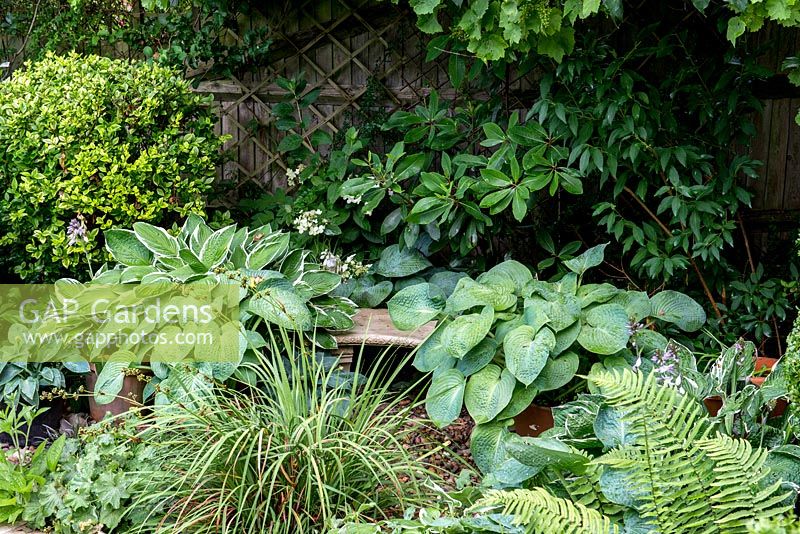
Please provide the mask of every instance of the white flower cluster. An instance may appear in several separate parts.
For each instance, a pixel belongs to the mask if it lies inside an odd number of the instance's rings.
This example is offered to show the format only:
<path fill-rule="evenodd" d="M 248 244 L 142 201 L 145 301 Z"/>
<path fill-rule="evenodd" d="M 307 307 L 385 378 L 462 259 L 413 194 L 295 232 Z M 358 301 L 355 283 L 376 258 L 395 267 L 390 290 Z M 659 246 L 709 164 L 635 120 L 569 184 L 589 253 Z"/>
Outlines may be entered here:
<path fill-rule="evenodd" d="M 306 168 L 304 164 L 299 164 L 296 169 L 287 169 L 287 186 L 292 187 L 298 185 L 300 175 Z"/>
<path fill-rule="evenodd" d="M 339 274 L 342 278 L 346 280 L 350 278 L 364 276 L 372 266 L 372 264 L 365 264 L 355 259 L 355 254 L 352 254 L 343 260 L 340 256 L 328 250 L 324 250 L 320 255 L 322 266 L 326 270 Z"/>
<path fill-rule="evenodd" d="M 346 202 L 348 204 L 358 204 L 362 201 L 362 197 L 361 196 L 357 196 L 343 195 L 342 197 Z"/>
<path fill-rule="evenodd" d="M 323 234 L 326 229 L 327 220 L 321 217 L 322 211 L 318 209 L 314 210 L 305 211 L 295 218 L 294 223 L 297 230 L 300 234 L 306 233 L 311 236 Z"/>

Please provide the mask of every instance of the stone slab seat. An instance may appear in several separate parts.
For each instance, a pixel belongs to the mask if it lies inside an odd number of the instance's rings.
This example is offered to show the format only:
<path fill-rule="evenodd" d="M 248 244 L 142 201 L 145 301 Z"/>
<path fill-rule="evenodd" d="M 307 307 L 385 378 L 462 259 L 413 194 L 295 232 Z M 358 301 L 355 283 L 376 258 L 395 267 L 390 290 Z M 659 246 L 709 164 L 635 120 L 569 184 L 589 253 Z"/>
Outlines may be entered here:
<path fill-rule="evenodd" d="M 332 352 L 340 358 L 340 367 L 344 370 L 351 370 L 354 355 L 362 346 L 415 348 L 425 340 L 436 327 L 436 322 L 432 321 L 411 332 L 400 331 L 394 327 L 387 309 L 360 309 L 353 318 L 355 324 L 350 330 L 333 333 L 339 348 Z"/>

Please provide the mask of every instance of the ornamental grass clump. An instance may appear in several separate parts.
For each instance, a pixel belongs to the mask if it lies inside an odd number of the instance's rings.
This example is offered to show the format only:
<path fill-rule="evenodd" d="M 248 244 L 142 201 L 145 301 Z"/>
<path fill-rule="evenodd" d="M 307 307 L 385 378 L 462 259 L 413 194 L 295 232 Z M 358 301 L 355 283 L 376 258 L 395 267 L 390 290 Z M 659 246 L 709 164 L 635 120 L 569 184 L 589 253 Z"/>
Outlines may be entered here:
<path fill-rule="evenodd" d="M 4 250 L 3 261 L 23 279 L 34 281 L 51 280 L 69 271 L 72 277 L 87 277 L 87 266 L 102 264 L 107 258 L 102 246 L 103 230 L 116 226 L 128 227 L 134 222 L 170 223 L 191 213 L 203 213 L 206 196 L 214 179 L 222 140 L 214 134 L 214 114 L 207 105 L 208 98 L 192 91 L 187 81 L 171 70 L 160 66 L 72 53 L 64 57 L 51 54 L 20 71 L 0 86 L 0 243 Z"/>
<path fill-rule="evenodd" d="M 153 426 L 143 432 L 140 439 L 155 446 L 159 469 L 150 474 L 151 483 L 139 493 L 135 508 L 152 510 L 149 518 L 141 524 L 141 532 L 268 532 L 276 534 L 323 531 L 337 517 L 380 519 L 431 498 L 426 481 L 437 479 L 404 439 L 410 429 L 408 407 L 401 408 L 398 396 L 388 390 L 397 373 L 380 364 L 366 376 L 339 371 L 330 366 L 331 362 L 284 339 L 273 340 L 259 363 L 251 366 L 255 382 L 210 390 L 191 390 L 182 402 L 157 409 L 153 416 Z"/>

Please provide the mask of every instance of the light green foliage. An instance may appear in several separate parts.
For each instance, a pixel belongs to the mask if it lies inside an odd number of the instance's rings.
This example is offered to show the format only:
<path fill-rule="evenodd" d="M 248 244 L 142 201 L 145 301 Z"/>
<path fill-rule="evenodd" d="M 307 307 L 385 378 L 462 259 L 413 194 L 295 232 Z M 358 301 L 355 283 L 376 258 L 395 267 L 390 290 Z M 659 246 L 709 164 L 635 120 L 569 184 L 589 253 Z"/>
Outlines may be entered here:
<path fill-rule="evenodd" d="M 29 526 L 41 529 L 48 526 L 63 534 L 76 534 L 95 531 L 129 532 L 142 512 L 131 507 L 131 497 L 141 490 L 146 480 L 141 473 L 153 465 L 153 448 L 145 443 L 130 440 L 136 433 L 135 425 L 142 420 L 131 418 L 118 427 L 108 423 L 91 429 L 79 438 L 67 438 L 58 468 L 51 472 L 25 508 L 23 518 Z"/>
<path fill-rule="evenodd" d="M 36 498 L 44 483 L 46 476 L 57 468 L 66 439 L 62 436 L 50 444 L 45 441 L 41 442 L 32 453 L 26 448 L 30 441 L 32 426 L 35 418 L 43 414 L 47 409 L 36 410 L 28 405 L 18 409 L 14 404 L 7 404 L 0 413 L 0 431 L 10 442 L 10 447 L 0 451 L 0 523 L 12 524 L 18 521 L 31 500 Z M 16 459 L 11 459 L 12 454 Z"/>
<path fill-rule="evenodd" d="M 724 2 L 727 8 L 735 14 L 728 20 L 726 36 L 729 41 L 735 44 L 738 38 L 742 36 L 746 31 L 758 31 L 769 21 L 775 22 L 782 26 L 793 27 L 800 25 L 800 5 L 794 0 L 739 0 Z M 709 6 L 709 0 L 692 0 L 695 7 L 702 12 Z"/>
<path fill-rule="evenodd" d="M 213 131 L 214 120 L 204 97 L 191 91 L 187 82 L 169 69 L 133 62 L 73 54 L 62 57 L 50 55 L 0 85 L 0 150 L 5 154 L 0 169 L 0 186 L 5 191 L 0 202 L 0 242 L 9 252 L 6 259 L 24 279 L 48 280 L 69 268 L 78 278 L 89 263 L 101 264 L 107 257 L 102 249 L 102 231 L 117 225 L 129 226 L 135 221 L 161 222 L 204 210 L 204 196 L 215 176 L 215 168 L 221 143 Z"/>
<path fill-rule="evenodd" d="M 516 524 L 525 525 L 529 532 L 543 533 L 586 534 L 615 533 L 619 532 L 618 527 L 612 524 L 609 518 L 581 504 L 553 496 L 545 489 L 538 488 L 530 490 L 500 491 L 491 491 L 477 503 L 476 507 L 486 506 L 501 508 L 503 514 L 514 516 Z"/>
<path fill-rule="evenodd" d="M 527 54 L 538 53 L 552 58 L 560 62 L 564 55 L 572 51 L 574 44 L 574 25 L 578 19 L 584 19 L 599 12 L 601 5 L 600 0 L 570 0 L 552 3 L 548 0 L 481 0 L 473 2 L 456 3 L 445 0 L 414 0 L 411 5 L 417 17 L 417 25 L 420 30 L 429 34 L 447 33 L 431 41 L 431 49 L 450 47 L 455 52 L 467 51 L 484 61 L 504 60 L 511 61 Z M 604 6 L 614 15 L 622 8 L 617 0 L 603 1 Z M 446 29 L 442 25 L 445 19 L 450 23 Z"/>
<path fill-rule="evenodd" d="M 689 297 L 675 292 L 657 293 L 652 297 L 615 288 L 609 284 L 584 284 L 575 272 L 566 273 L 558 282 L 546 282 L 534 279 L 528 267 L 509 259 L 474 279 L 462 277 L 445 301 L 430 299 L 430 284 L 420 284 L 404 289 L 390 301 L 389 312 L 397 328 L 412 330 L 419 324 L 409 319 L 417 314 L 426 319 L 438 318 L 439 327 L 423 344 L 415 356 L 414 365 L 421 371 L 434 371 L 434 384 L 429 392 L 428 407 L 435 422 L 440 425 L 450 424 L 459 413 L 461 399 L 472 417 L 479 425 L 512 419 L 541 392 L 561 388 L 573 381 L 582 360 L 588 364 L 630 367 L 638 357 L 627 349 L 636 322 L 642 321 L 664 327 L 670 324 L 694 332 L 704 324 L 705 317 L 699 305 Z M 588 250 L 567 265 L 581 274 L 603 262 L 603 245 Z M 635 339 L 649 358 L 651 350 L 663 350 L 668 340 L 648 329 L 643 329 L 659 338 L 655 343 L 643 343 L 645 334 L 637 333 Z M 669 303 L 669 313 L 661 313 L 661 302 Z M 495 468 L 490 461 L 485 466 Z"/>
<path fill-rule="evenodd" d="M 403 398 L 388 390 L 398 371 L 387 368 L 388 360 L 380 359 L 366 376 L 347 374 L 329 366 L 329 359 L 290 342 L 287 336 L 271 339 L 258 360 L 249 366 L 265 387 L 212 388 L 205 393 L 195 392 L 183 404 L 156 409 L 150 419 L 152 426 L 142 431 L 139 438 L 153 445 L 158 468 L 142 473 L 149 482 L 138 490 L 133 501 L 137 509 L 149 511 L 133 531 L 153 532 L 157 525 L 168 532 L 268 532 L 272 533 L 323 532 L 335 518 L 347 516 L 362 520 L 384 518 L 387 511 L 417 505 L 432 497 L 423 480 L 440 483 L 405 439 L 415 426 L 409 421 L 409 408 L 398 405 Z"/>

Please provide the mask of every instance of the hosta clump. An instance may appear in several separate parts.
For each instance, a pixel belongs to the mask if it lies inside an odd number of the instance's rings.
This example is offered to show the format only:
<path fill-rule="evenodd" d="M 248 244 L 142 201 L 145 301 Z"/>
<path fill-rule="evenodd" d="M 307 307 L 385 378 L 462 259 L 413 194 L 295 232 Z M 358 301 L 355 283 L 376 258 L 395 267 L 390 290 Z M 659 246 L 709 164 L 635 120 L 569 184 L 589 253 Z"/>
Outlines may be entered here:
<path fill-rule="evenodd" d="M 187 81 L 173 71 L 154 65 L 73 54 L 61 57 L 50 54 L 0 85 L 0 150 L 4 155 L 0 168 L 0 243 L 8 252 L 3 259 L 25 280 L 52 280 L 68 269 L 73 273 L 85 273 L 87 264 L 101 265 L 106 258 L 102 248 L 102 231 L 115 226 L 127 226 L 138 220 L 159 224 L 204 211 L 204 196 L 215 178 L 221 140 L 214 132 L 215 119 L 206 97 L 192 91 Z"/>
<path fill-rule="evenodd" d="M 635 365 L 638 356 L 667 346 L 667 339 L 649 328 L 640 327 L 669 323 L 685 331 L 696 331 L 705 323 L 705 315 L 699 304 L 681 293 L 666 290 L 649 297 L 646 293 L 619 289 L 610 284 L 582 284 L 585 271 L 602 263 L 605 245 L 599 245 L 564 263 L 569 272 L 556 282 L 538 281 L 525 266 L 515 261 L 506 261 L 475 278 L 461 278 L 448 298 L 435 286 L 428 283 L 411 286 L 400 291 L 388 303 L 390 315 L 398 328 L 412 330 L 431 320 L 439 320 L 438 330 L 419 348 L 414 364 L 421 371 L 432 371 L 434 377 L 427 396 L 427 411 L 436 424 L 447 425 L 458 416 L 463 403 L 478 425 L 474 431 L 480 436 L 483 425 L 513 419 L 541 393 L 562 388 L 573 380 L 582 364 L 587 368 L 594 364 L 614 368 Z M 628 349 L 632 340 L 636 343 L 637 354 Z"/>
<path fill-rule="evenodd" d="M 290 234 L 271 230 L 269 225 L 254 229 L 238 228 L 234 224 L 214 231 L 199 217 L 190 215 L 175 236 L 164 229 L 143 222 L 135 223 L 132 230 L 114 229 L 105 232 L 107 247 L 117 264 L 112 268 L 102 268 L 91 282 L 103 284 L 146 284 L 164 281 L 187 284 L 235 284 L 240 286 L 240 321 L 243 327 L 239 334 L 238 355 L 234 362 L 195 364 L 216 380 L 225 380 L 235 373 L 240 380 L 249 380 L 248 372 L 238 364 L 254 359 L 253 351 L 265 345 L 263 334 L 267 328 L 278 327 L 295 332 L 327 350 L 336 347 L 335 340 L 324 329 L 341 330 L 351 328 L 356 307 L 350 300 L 329 294 L 341 283 L 341 276 L 325 270 L 311 260 L 307 250 L 290 250 Z M 155 376 L 146 389 L 148 395 L 153 393 L 157 384 L 166 387 L 171 364 L 153 362 L 152 369 Z M 103 388 L 118 382 L 119 370 L 111 362 L 104 367 L 98 379 L 97 392 L 110 393 Z"/>

